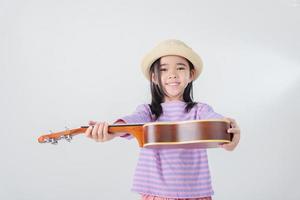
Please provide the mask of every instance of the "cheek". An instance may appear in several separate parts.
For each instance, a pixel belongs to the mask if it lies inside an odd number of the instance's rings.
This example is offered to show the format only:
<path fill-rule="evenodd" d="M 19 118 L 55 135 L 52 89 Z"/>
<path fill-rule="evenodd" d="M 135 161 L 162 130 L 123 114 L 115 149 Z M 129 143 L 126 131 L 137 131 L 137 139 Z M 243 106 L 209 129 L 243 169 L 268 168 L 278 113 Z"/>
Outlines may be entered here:
<path fill-rule="evenodd" d="M 167 76 L 166 76 L 162 74 L 161 75 L 161 82 L 164 83 L 167 81 Z"/>
<path fill-rule="evenodd" d="M 182 80 L 184 80 L 188 81 L 190 78 L 189 74 L 187 73 L 182 73 L 184 74 L 180 74 L 182 75 L 180 76 Z"/>

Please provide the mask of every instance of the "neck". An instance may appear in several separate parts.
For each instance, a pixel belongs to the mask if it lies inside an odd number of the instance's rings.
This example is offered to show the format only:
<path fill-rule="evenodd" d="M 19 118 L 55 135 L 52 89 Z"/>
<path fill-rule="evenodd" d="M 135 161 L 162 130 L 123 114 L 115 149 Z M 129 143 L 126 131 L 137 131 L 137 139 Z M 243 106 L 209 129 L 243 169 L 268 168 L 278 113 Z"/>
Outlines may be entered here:
<path fill-rule="evenodd" d="M 163 102 L 165 103 L 170 102 L 175 102 L 182 101 L 183 103 L 183 100 L 184 102 L 183 97 L 177 98 L 173 98 L 165 97 Z"/>

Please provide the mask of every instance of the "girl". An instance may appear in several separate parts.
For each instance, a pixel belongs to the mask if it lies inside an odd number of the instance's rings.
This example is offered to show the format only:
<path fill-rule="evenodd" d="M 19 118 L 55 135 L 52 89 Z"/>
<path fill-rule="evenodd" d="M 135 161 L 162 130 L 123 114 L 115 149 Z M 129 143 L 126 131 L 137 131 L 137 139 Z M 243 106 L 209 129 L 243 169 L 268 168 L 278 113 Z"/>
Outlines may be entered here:
<path fill-rule="evenodd" d="M 150 83 L 152 99 L 151 104 L 143 104 L 138 106 L 133 114 L 118 119 L 115 123 L 144 123 L 156 121 L 170 121 L 193 120 L 215 118 L 224 118 L 223 116 L 215 112 L 212 107 L 205 103 L 197 102 L 193 102 L 192 89 L 192 83 L 200 74 L 202 70 L 202 63 L 201 59 L 192 49 L 182 42 L 178 40 L 167 40 L 162 42 L 146 55 L 142 62 L 142 71 Z M 161 200 L 182 199 L 209 200 L 214 192 L 211 185 L 211 180 L 206 149 L 202 149 L 198 148 L 190 149 L 179 148 L 175 149 L 153 149 L 141 148 L 139 157 L 134 177 L 132 190 L 141 194 L 143 200 Z M 108 122 L 101 122 L 89 121 L 90 126 L 86 131 L 85 135 L 99 142 L 108 141 L 118 136 L 130 139 L 134 137 L 126 133 L 108 134 Z M 232 142 L 219 146 L 230 151 L 234 149 L 239 142 L 240 136 L 240 130 L 234 119 L 225 118 L 231 122 L 231 128 L 227 131 L 234 134 Z"/>

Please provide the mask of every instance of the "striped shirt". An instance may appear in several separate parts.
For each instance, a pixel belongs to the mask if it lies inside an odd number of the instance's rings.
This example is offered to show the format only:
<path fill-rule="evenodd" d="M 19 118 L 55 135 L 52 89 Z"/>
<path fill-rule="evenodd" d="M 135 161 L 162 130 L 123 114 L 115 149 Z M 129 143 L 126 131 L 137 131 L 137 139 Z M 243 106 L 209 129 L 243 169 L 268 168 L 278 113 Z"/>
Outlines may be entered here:
<path fill-rule="evenodd" d="M 174 149 L 157 149 L 141 148 L 133 180 L 132 191 L 142 194 L 159 196 L 169 198 L 197 198 L 211 196 L 214 192 L 212 187 L 207 155 L 206 149 L 197 149 L 199 148 L 189 149 L 180 148 Z M 172 101 L 170 102 L 161 103 L 163 110 L 163 114 L 155 121 L 175 121 L 194 120 L 214 118 L 223 118 L 223 116 L 217 113 L 216 114 L 210 105 L 203 103 L 198 103 L 187 113 L 185 110 L 186 103 L 181 101 Z M 121 119 L 128 123 L 145 123 L 154 121 L 148 104 L 143 104 L 138 106 L 133 114 L 122 117 Z M 125 138 L 130 139 L 134 137 L 128 134 Z"/>

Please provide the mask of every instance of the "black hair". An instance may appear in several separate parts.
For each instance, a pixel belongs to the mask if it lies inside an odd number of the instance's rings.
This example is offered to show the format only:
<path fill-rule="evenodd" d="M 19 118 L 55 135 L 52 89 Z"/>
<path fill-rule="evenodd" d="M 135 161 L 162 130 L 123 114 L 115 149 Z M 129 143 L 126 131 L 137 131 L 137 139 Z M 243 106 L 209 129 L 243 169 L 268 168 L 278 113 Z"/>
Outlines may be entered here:
<path fill-rule="evenodd" d="M 163 112 L 161 104 L 164 100 L 165 93 L 162 89 L 161 77 L 160 66 L 160 58 L 159 58 L 152 64 L 149 71 L 151 95 L 152 97 L 151 104 L 149 104 L 152 114 L 154 114 L 156 119 L 160 118 L 159 117 Z M 183 99 L 186 104 L 185 111 L 188 112 L 194 107 L 197 103 L 193 101 L 193 81 L 191 81 L 186 87 L 183 94 Z M 187 59 L 186 59 L 189 65 L 190 71 L 190 73 L 194 73 L 195 68 L 194 67 L 192 63 Z M 156 76 L 158 80 L 158 84 L 154 83 L 152 80 L 152 73 Z"/>

